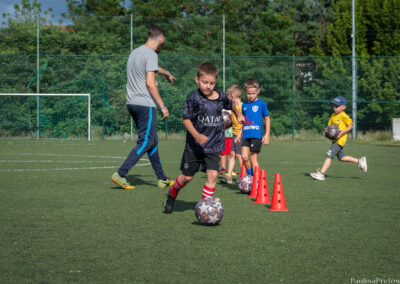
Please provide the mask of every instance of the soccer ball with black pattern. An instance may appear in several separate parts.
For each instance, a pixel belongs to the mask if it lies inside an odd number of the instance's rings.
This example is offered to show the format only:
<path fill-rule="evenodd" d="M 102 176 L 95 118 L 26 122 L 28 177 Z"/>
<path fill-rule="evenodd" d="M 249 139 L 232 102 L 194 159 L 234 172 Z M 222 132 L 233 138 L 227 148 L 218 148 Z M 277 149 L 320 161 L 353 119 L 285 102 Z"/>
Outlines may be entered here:
<path fill-rule="evenodd" d="M 241 192 L 247 194 L 249 194 L 250 193 L 253 181 L 253 176 L 251 175 L 246 175 L 242 177 L 241 177 L 238 182 L 238 186 Z"/>
<path fill-rule="evenodd" d="M 231 127 L 232 125 L 231 111 L 227 110 L 222 110 L 222 115 L 224 123 L 224 127 L 227 128 Z"/>
<path fill-rule="evenodd" d="M 330 125 L 324 129 L 324 131 L 325 135 L 328 139 L 333 140 L 337 139 L 338 134 L 339 136 L 340 131 L 337 125 L 333 124 Z"/>
<path fill-rule="evenodd" d="M 218 198 L 206 197 L 208 198 L 204 198 L 198 202 L 195 208 L 195 215 L 199 222 L 206 225 L 215 225 L 219 223 L 222 219 L 224 214 L 224 208 L 219 198 Z"/>

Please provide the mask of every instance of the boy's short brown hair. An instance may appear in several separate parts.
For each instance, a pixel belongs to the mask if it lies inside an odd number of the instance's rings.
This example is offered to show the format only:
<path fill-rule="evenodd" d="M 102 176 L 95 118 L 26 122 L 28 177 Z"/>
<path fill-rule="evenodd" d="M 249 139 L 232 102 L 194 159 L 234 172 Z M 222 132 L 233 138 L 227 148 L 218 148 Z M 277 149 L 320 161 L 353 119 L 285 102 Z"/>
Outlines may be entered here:
<path fill-rule="evenodd" d="M 233 98 L 234 97 L 239 98 L 242 96 L 243 91 L 241 87 L 242 86 L 236 85 L 232 85 L 229 89 L 228 87 L 227 94 L 231 94 Z"/>
<path fill-rule="evenodd" d="M 218 70 L 215 65 L 211 63 L 206 62 L 199 65 L 197 75 L 197 77 L 199 77 L 203 75 L 212 75 L 216 77 L 218 76 Z"/>
<path fill-rule="evenodd" d="M 248 88 L 257 88 L 257 89 L 259 88 L 259 84 L 257 80 L 253 78 L 251 78 L 247 80 L 246 79 L 245 86 L 246 91 Z"/>

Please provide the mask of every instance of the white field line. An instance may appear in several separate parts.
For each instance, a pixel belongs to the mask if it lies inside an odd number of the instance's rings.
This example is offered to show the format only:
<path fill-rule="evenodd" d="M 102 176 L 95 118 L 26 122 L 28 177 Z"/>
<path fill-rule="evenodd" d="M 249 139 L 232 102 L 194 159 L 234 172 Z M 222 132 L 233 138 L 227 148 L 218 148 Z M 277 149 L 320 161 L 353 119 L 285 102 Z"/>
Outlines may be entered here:
<path fill-rule="evenodd" d="M 83 170 L 91 170 L 104 169 L 117 168 L 121 165 L 116 165 L 114 166 L 110 166 L 88 167 L 77 167 L 69 168 L 71 167 L 61 168 L 54 168 L 40 169 L 36 168 L 32 169 L 0 169 L 0 172 L 28 172 L 51 171 L 60 171 Z M 29 156 L 36 156 L 59 157 L 68 157 L 91 158 L 114 159 L 124 159 L 127 157 L 111 156 L 83 155 L 54 154 L 27 153 L 0 153 L 0 155 L 6 155 Z M 111 161 L 70 161 L 66 160 L 62 161 L 56 160 L 57 161 L 51 160 L 0 160 L 0 163 L 107 163 Z M 142 158 L 139 160 L 146 162 L 142 164 L 137 164 L 134 166 L 138 167 L 151 165 L 148 159 Z"/>
<path fill-rule="evenodd" d="M 40 169 L 16 169 L 0 170 L 0 172 L 30 172 L 49 171 L 63 171 L 82 170 L 92 170 L 116 168 L 120 166 L 104 166 L 102 167 L 91 167 L 71 168 L 60 168 Z M 146 166 L 151 165 L 151 163 L 148 163 L 144 164 L 136 164 L 135 167 Z"/>
<path fill-rule="evenodd" d="M 61 160 L 0 160 L 0 163 L 107 163 L 111 161 L 79 161 Z"/>
<path fill-rule="evenodd" d="M 33 156 L 41 156 L 60 157 L 72 157 L 91 158 L 97 158 L 116 159 L 124 159 L 127 157 L 113 156 L 107 156 L 87 155 L 78 155 L 58 154 L 49 154 L 31 153 L 0 153 L 0 155 L 14 155 Z M 142 158 L 139 160 L 148 161 L 148 159 L 147 159 Z"/>

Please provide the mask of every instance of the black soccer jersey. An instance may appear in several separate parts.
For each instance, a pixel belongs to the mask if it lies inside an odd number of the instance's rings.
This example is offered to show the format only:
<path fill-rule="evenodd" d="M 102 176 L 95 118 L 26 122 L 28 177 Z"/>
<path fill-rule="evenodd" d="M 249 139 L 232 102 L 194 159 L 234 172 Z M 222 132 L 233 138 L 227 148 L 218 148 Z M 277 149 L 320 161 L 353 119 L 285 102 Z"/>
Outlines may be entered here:
<path fill-rule="evenodd" d="M 214 90 L 219 93 L 219 98 L 215 100 L 210 100 L 201 94 L 200 90 L 196 90 L 187 96 L 183 110 L 183 119 L 190 119 L 195 129 L 200 133 L 208 137 L 207 143 L 203 146 L 199 144 L 189 132 L 187 132 L 185 149 L 193 152 L 214 153 L 223 151 L 225 144 L 225 133 L 224 124 L 222 116 L 222 109 L 226 109 L 231 110 L 232 106 L 232 101 L 227 97 L 225 93 L 217 90 Z"/>

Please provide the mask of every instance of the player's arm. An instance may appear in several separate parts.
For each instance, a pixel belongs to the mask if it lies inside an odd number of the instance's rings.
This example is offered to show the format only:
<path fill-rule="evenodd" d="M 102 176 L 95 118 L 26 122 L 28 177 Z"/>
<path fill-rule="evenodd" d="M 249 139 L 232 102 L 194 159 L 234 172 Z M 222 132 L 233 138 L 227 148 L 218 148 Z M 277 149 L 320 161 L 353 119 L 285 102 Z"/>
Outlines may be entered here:
<path fill-rule="evenodd" d="M 234 142 L 236 143 L 240 143 L 242 137 L 243 131 L 243 127 L 242 124 L 240 130 L 238 134 L 235 138 Z"/>
<path fill-rule="evenodd" d="M 264 117 L 265 121 L 265 134 L 262 139 L 262 141 L 264 145 L 268 145 L 270 142 L 270 119 L 269 115 Z"/>
<path fill-rule="evenodd" d="M 344 130 L 343 131 L 341 130 L 338 135 L 336 139 L 340 138 L 342 136 L 346 133 L 352 130 L 353 128 L 353 123 L 349 124 L 347 128 Z"/>
<path fill-rule="evenodd" d="M 239 123 L 243 124 L 245 122 L 245 118 L 244 117 L 240 111 L 238 111 L 237 106 L 238 105 L 236 101 L 233 100 L 232 103 L 232 110 L 236 116 L 237 119 Z"/>
<path fill-rule="evenodd" d="M 158 73 L 165 76 L 168 81 L 168 82 L 173 83 L 174 79 L 175 80 L 177 79 L 168 71 L 164 69 L 159 66 L 158 69 Z"/>
<path fill-rule="evenodd" d="M 183 119 L 183 123 L 188 132 L 191 134 L 200 145 L 204 145 L 207 143 L 208 139 L 208 137 L 198 132 L 193 125 L 192 121 L 189 119 Z"/>
<path fill-rule="evenodd" d="M 153 72 L 146 72 L 146 85 L 149 92 L 157 104 L 160 108 L 163 114 L 163 119 L 167 118 L 169 116 L 169 112 L 167 108 L 166 108 L 162 99 L 159 93 L 158 88 L 156 84 L 156 73 L 152 71 Z"/>

